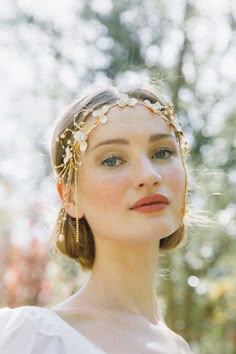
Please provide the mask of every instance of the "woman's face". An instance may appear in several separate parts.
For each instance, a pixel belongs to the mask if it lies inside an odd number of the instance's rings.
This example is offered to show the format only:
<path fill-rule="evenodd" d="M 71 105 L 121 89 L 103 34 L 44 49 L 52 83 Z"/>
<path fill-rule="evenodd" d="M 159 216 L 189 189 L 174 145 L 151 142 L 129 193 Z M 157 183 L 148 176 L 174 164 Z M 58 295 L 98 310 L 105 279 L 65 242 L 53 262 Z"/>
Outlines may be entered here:
<path fill-rule="evenodd" d="M 173 233 L 180 225 L 185 189 L 185 173 L 178 144 L 173 129 L 161 118 L 139 103 L 134 106 L 122 108 L 118 106 L 111 108 L 107 114 L 108 120 L 107 124 L 100 124 L 89 134 L 87 151 L 82 154 L 78 175 L 78 199 L 79 207 L 87 220 L 93 232 L 95 238 L 106 238 L 116 240 L 124 240 L 140 242 L 159 240 Z M 90 126 L 95 119 L 91 117 L 86 120 L 86 126 Z M 137 202 L 142 205 L 136 208 L 133 206 Z M 146 196 L 147 199 L 139 201 Z"/>

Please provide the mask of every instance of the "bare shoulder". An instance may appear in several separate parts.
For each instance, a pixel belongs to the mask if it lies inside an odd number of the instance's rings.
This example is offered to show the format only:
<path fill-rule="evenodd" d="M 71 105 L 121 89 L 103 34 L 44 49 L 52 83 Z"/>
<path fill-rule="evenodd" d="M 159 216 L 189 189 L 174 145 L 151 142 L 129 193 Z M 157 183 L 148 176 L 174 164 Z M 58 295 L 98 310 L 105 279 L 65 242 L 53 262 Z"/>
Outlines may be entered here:
<path fill-rule="evenodd" d="M 165 325 L 160 322 L 158 325 L 152 326 L 142 318 L 134 315 L 129 315 L 115 311 L 95 311 L 88 307 L 83 307 L 77 308 L 69 307 L 69 303 L 65 302 L 56 306 L 54 310 L 63 320 L 77 331 L 108 353 L 121 353 L 126 352 L 139 354 L 143 353 L 152 354 L 160 353 L 171 354 L 179 352 L 182 354 L 190 354 L 188 346 L 182 337 L 178 336 Z"/>

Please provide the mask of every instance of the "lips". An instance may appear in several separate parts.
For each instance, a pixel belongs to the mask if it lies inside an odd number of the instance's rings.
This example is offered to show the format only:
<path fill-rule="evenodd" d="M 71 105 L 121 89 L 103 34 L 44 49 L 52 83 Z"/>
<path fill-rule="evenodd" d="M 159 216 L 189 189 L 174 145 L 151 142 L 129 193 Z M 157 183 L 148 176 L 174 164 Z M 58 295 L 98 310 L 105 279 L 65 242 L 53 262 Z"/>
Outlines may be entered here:
<path fill-rule="evenodd" d="M 133 210 L 141 208 L 148 206 L 161 204 L 168 205 L 169 203 L 169 202 L 168 198 L 163 195 L 159 194 L 155 194 L 155 195 L 146 196 L 146 197 L 140 199 L 136 202 L 134 204 L 130 209 Z"/>

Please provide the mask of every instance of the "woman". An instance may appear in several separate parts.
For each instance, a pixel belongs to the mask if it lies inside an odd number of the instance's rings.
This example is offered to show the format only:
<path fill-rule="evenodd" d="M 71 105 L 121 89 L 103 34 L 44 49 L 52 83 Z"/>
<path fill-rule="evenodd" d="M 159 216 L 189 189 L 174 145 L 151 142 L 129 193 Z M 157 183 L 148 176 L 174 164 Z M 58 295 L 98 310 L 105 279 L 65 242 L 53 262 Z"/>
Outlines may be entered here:
<path fill-rule="evenodd" d="M 52 163 L 57 177 L 57 187 L 62 204 L 57 222 L 56 235 L 56 247 L 63 253 L 79 262 L 82 268 L 91 270 L 90 277 L 82 289 L 58 305 L 50 309 L 27 306 L 15 309 L 3 308 L 0 313 L 0 343 L 1 353 L 44 354 L 106 353 L 165 354 L 190 353 L 189 347 L 185 341 L 166 326 L 158 307 L 156 295 L 156 274 L 159 249 L 173 249 L 182 242 L 185 233 L 184 224 L 187 189 L 187 178 L 183 154 L 188 151 L 180 125 L 170 104 L 163 101 L 158 92 L 150 88 L 140 88 L 121 95 L 114 87 L 106 90 L 93 92 L 74 101 L 60 118 L 56 126 L 52 144 Z"/>

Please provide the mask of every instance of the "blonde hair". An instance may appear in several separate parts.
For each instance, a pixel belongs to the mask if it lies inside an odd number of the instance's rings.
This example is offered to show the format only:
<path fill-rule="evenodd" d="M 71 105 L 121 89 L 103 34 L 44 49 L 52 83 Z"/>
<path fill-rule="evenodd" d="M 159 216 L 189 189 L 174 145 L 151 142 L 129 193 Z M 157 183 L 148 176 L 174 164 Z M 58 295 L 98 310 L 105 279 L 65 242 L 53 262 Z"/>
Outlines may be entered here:
<path fill-rule="evenodd" d="M 53 167 L 62 165 L 64 151 L 60 145 L 56 143 L 56 138 L 67 128 L 73 130 L 74 116 L 76 114 L 78 123 L 83 117 L 82 113 L 83 109 L 97 109 L 104 105 L 116 103 L 120 96 L 119 91 L 113 87 L 107 88 L 109 89 L 96 90 L 79 98 L 74 99 L 70 105 L 66 109 L 56 122 L 56 126 L 54 131 L 51 150 L 51 159 Z M 80 219 L 80 232 L 79 245 L 76 241 L 76 220 L 69 215 L 67 215 L 67 219 L 65 222 L 63 232 L 64 236 L 64 240 L 60 242 L 56 241 L 56 248 L 63 254 L 79 263 L 84 270 L 89 270 L 93 267 L 95 256 L 95 240 L 91 229 L 85 217 Z M 151 86 L 143 88 L 138 88 L 124 92 L 131 97 L 137 98 L 139 101 L 143 101 L 147 99 L 152 103 L 158 102 L 165 106 L 166 103 L 158 90 Z M 185 227 L 183 224 L 172 234 L 160 240 L 160 250 L 170 250 L 176 248 L 182 241 L 185 237 Z M 60 173 L 60 168 L 54 169 L 57 177 Z M 66 183 L 68 176 L 66 173 L 64 182 Z M 57 225 L 59 221 L 59 215 L 55 224 Z M 71 184 L 75 183 L 72 178 Z"/>

